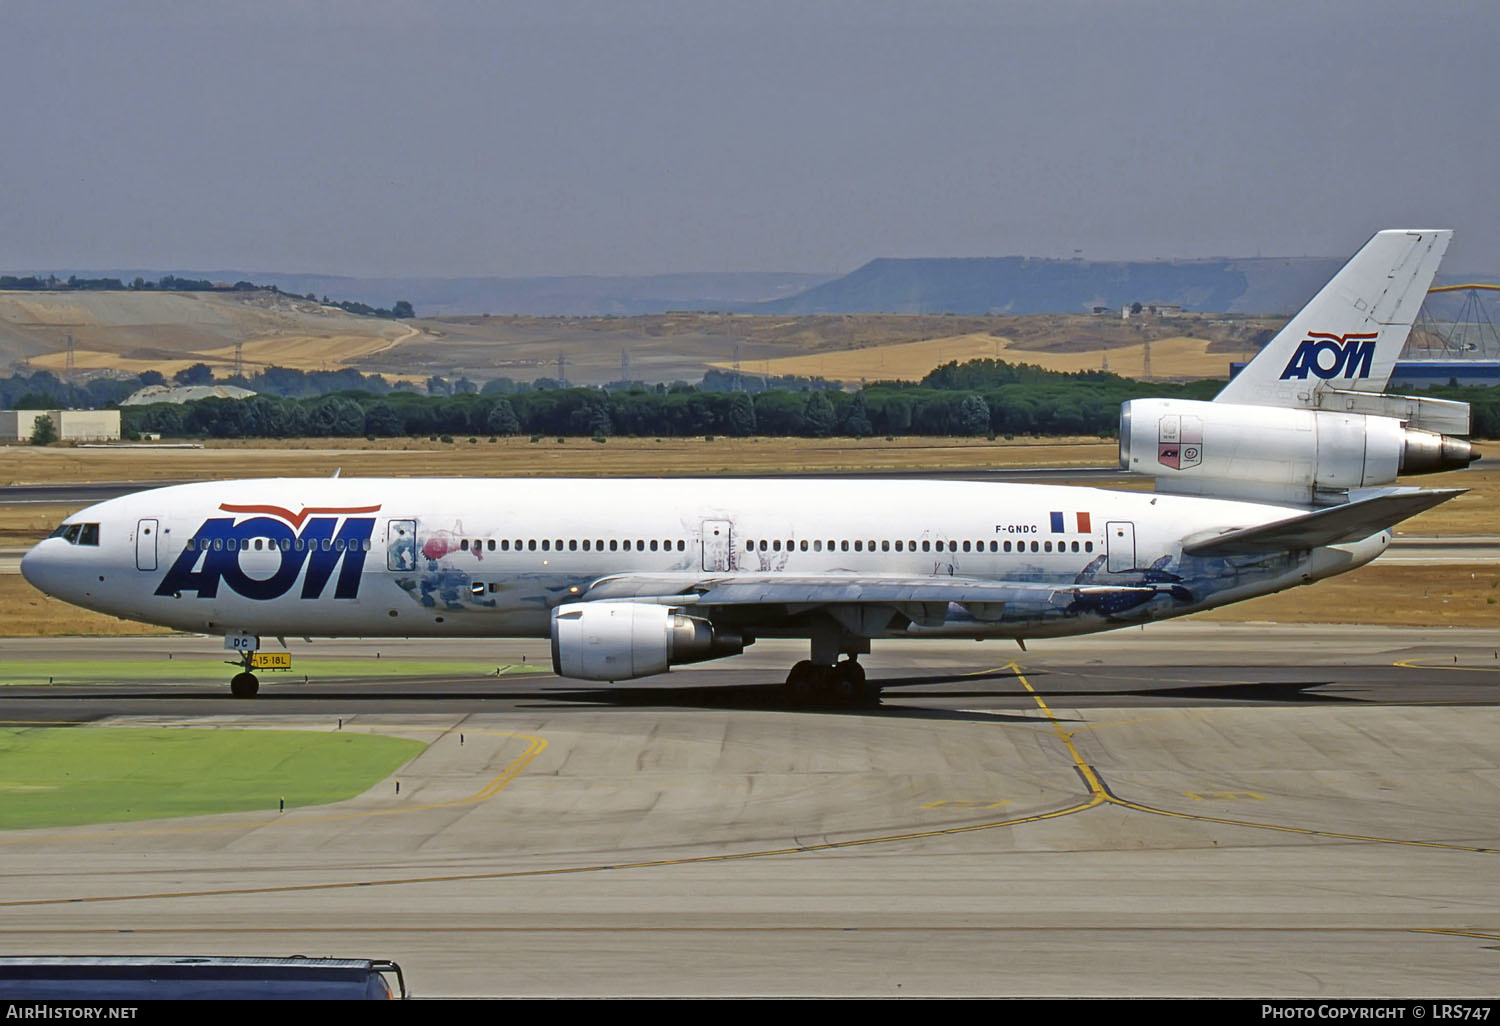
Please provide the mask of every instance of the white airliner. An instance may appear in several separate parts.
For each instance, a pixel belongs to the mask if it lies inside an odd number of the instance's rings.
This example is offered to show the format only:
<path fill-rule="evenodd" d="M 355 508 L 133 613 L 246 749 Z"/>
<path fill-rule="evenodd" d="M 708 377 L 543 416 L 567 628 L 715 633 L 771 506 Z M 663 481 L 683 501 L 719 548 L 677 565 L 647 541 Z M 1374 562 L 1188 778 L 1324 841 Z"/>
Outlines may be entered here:
<path fill-rule="evenodd" d="M 1367 564 L 1389 546 L 1391 526 L 1461 492 L 1390 487 L 1400 475 L 1466 466 L 1472 459 L 1466 403 L 1381 394 L 1452 233 L 1446 229 L 1380 231 L 1212 402 L 1157 399 L 1125 403 L 1120 428 L 1121 467 L 1155 477 L 1156 493 L 1024 484 L 900 480 L 362 479 L 265 479 L 195 483 L 150 490 L 96 504 L 74 515 L 24 557 L 21 571 L 37 589 L 86 608 L 187 631 L 221 634 L 244 663 L 230 684 L 236 697 L 256 694 L 251 655 L 267 636 L 550 638 L 554 668 L 562 677 L 618 682 L 664 672 L 673 665 L 733 655 L 762 636 L 810 639 L 810 658 L 791 667 L 786 683 L 794 695 L 857 702 L 876 698 L 857 660 L 877 638 L 896 637 L 1037 639 L 1095 632 L 1183 615 L 1326 578 Z"/>

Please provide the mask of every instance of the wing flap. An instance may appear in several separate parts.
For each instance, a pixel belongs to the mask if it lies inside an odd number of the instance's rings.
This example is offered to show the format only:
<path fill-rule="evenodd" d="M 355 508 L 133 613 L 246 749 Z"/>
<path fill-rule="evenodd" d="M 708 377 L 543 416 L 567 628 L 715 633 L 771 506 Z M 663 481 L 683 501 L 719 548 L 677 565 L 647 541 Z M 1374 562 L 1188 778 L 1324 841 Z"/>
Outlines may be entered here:
<path fill-rule="evenodd" d="M 1358 541 L 1464 493 L 1465 489 L 1424 489 L 1403 488 L 1388 490 L 1344 504 L 1262 525 L 1238 529 L 1188 539 L 1183 546 L 1184 554 L 1196 556 L 1210 556 L 1294 550 Z"/>

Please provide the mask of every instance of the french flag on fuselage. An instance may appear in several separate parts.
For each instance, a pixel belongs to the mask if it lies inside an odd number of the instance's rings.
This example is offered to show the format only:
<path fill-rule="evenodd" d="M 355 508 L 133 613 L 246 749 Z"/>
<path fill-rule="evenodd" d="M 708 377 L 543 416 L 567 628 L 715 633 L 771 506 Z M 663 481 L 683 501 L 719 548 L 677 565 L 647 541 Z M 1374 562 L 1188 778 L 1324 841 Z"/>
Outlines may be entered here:
<path fill-rule="evenodd" d="M 1050 513 L 1051 527 L 1051 533 L 1068 533 L 1065 521 L 1065 513 L 1060 511 L 1054 511 Z M 1074 514 L 1076 518 L 1076 533 L 1091 533 L 1091 518 L 1089 512 L 1078 512 Z"/>

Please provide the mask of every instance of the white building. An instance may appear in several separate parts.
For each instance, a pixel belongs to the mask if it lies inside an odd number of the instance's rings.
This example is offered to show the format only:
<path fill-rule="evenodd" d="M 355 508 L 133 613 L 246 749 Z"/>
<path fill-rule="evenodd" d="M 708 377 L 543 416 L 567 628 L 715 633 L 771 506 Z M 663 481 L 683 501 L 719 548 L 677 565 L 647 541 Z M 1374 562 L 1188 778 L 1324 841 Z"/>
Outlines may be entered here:
<path fill-rule="evenodd" d="M 30 441 L 33 436 L 36 418 L 44 416 L 50 420 L 57 438 L 63 441 L 104 441 L 119 440 L 121 436 L 120 410 L 0 410 L 0 441 Z"/>

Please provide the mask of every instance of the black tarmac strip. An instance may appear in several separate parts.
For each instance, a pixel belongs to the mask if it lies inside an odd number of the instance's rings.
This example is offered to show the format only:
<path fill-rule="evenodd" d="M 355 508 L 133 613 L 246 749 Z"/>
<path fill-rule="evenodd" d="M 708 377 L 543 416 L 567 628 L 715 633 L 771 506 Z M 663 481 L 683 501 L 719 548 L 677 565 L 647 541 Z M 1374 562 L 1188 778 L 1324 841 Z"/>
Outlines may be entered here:
<path fill-rule="evenodd" d="M 113 716 L 203 716 L 245 712 L 270 715 L 351 715 L 355 713 L 565 713 L 569 710 L 648 709 L 661 712 L 730 709 L 799 711 L 774 677 L 762 670 L 675 670 L 668 678 L 609 685 L 570 681 L 544 674 L 470 678 L 438 677 L 324 680 L 304 684 L 263 674 L 260 694 L 252 699 L 231 698 L 227 685 L 144 684 L 134 681 L 111 685 L 12 686 L 0 689 L 0 719 L 13 724 L 85 722 Z M 1031 684 L 1064 723 L 1069 709 L 1257 707 L 1327 705 L 1437 705 L 1492 706 L 1500 703 L 1500 693 L 1491 674 L 1457 674 L 1387 665 L 1254 667 L 1176 666 L 1109 668 L 1096 665 L 1029 667 L 1021 666 Z M 1037 704 L 1009 668 L 884 673 L 872 669 L 869 679 L 884 688 L 879 706 L 841 710 L 847 715 L 991 720 L 998 714 L 1032 718 Z M 817 713 L 839 713 L 841 709 L 819 704 Z"/>

